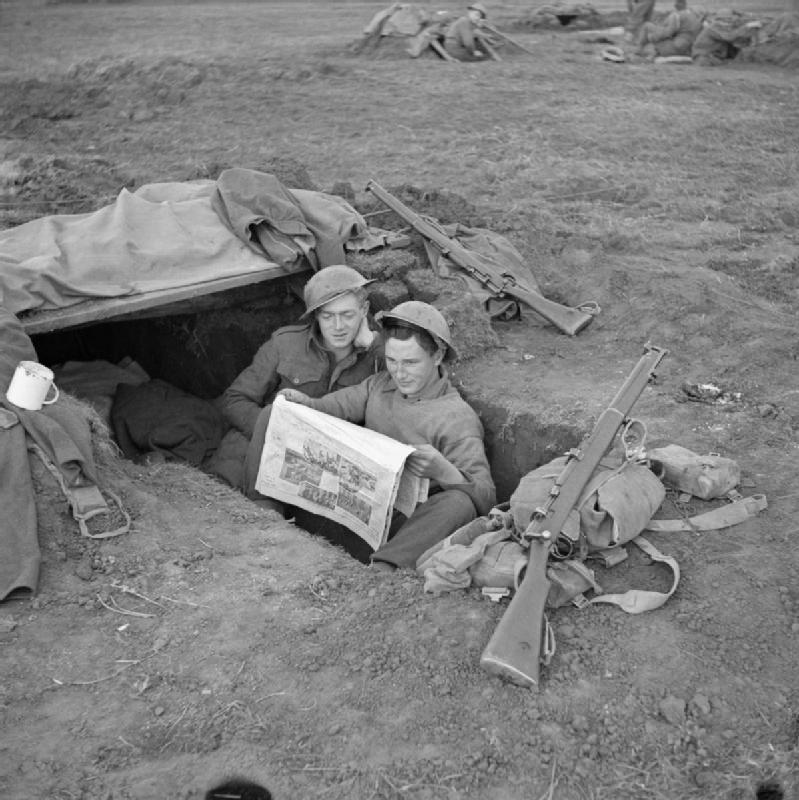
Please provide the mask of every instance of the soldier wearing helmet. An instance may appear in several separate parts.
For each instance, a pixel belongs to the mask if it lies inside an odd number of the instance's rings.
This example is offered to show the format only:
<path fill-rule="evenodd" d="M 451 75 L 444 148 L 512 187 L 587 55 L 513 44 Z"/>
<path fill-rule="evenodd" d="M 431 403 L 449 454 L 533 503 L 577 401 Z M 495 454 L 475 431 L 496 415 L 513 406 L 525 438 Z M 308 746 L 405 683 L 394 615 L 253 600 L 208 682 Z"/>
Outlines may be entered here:
<path fill-rule="evenodd" d="M 485 37 L 480 28 L 482 21 L 488 16 L 485 7 L 481 2 L 473 2 L 467 8 L 466 14 L 455 20 L 447 29 L 444 36 L 444 48 L 452 57 L 460 61 L 478 61 L 487 59 L 489 55 L 488 50 L 481 44 Z"/>
<path fill-rule="evenodd" d="M 479 515 L 486 515 L 497 499 L 484 447 L 482 423 L 451 383 L 444 363 L 456 357 L 448 324 L 439 311 L 425 302 L 409 301 L 377 315 L 383 329 L 386 368 L 361 383 L 315 399 L 291 388 L 280 392 L 288 399 L 363 426 L 415 447 L 405 466 L 418 476 L 430 478 L 430 496 L 407 518 L 395 511 L 387 543 L 373 553 L 364 553 L 365 543 L 339 524 L 297 508 L 295 520 L 302 527 L 344 545 L 352 554 L 382 569 L 413 568 L 418 557 L 427 549 Z"/>
<path fill-rule="evenodd" d="M 246 458 L 238 468 L 244 473 L 222 475 L 253 499 L 260 499 L 254 487 L 272 401 L 280 388 L 293 387 L 312 397 L 318 397 L 340 388 L 357 384 L 383 367 L 382 342 L 368 323 L 369 303 L 365 286 L 370 282 L 354 269 L 344 265 L 331 265 L 316 272 L 304 286 L 305 310 L 301 324 L 282 327 L 257 351 L 251 364 L 240 374 L 222 396 L 222 410 L 225 418 L 240 436 L 232 438 L 247 442 Z"/>
<path fill-rule="evenodd" d="M 658 56 L 690 56 L 694 41 L 702 29 L 702 17 L 687 6 L 687 0 L 675 0 L 674 8 L 659 25 L 648 20 L 642 24 L 636 35 L 636 54 L 652 59 Z"/>

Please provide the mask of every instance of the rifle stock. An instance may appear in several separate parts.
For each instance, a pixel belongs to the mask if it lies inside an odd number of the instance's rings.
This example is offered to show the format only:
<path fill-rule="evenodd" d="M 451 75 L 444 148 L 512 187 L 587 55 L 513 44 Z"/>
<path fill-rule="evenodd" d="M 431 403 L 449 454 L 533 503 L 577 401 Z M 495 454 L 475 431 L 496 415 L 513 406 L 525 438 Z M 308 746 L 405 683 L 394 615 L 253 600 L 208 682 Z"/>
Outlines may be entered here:
<path fill-rule="evenodd" d="M 512 288 L 504 287 L 503 294 L 523 303 L 532 309 L 542 317 L 557 327 L 564 333 L 574 336 L 586 327 L 593 319 L 593 315 L 580 309 L 562 305 L 528 289 L 522 288 L 514 280 Z"/>
<path fill-rule="evenodd" d="M 550 542 L 550 537 L 540 537 L 531 543 L 526 571 L 522 580 L 515 592 L 512 602 L 524 610 L 526 624 L 521 627 L 509 607 L 500 620 L 488 645 L 481 655 L 480 664 L 487 672 L 521 686 L 528 687 L 538 686 L 540 657 L 545 634 L 544 623 L 545 606 L 550 584 L 546 574 Z"/>
<path fill-rule="evenodd" d="M 369 180 L 366 188 L 439 250 L 444 255 L 485 287 L 497 298 L 509 298 L 525 304 L 564 333 L 574 336 L 591 323 L 594 315 L 578 308 L 567 307 L 548 299 L 524 286 L 508 273 L 503 273 L 486 258 L 473 253 L 449 237 L 435 226 L 414 212 L 373 180 Z"/>
<path fill-rule="evenodd" d="M 499 55 L 494 49 L 490 42 L 486 40 L 483 36 L 478 39 L 478 46 L 482 47 L 492 60 L 497 61 L 502 61 L 502 59 Z"/>
<path fill-rule="evenodd" d="M 570 451 L 566 465 L 554 484 L 545 507 L 539 510 L 522 535 L 522 543 L 529 543 L 528 568 L 510 603 L 481 656 L 480 663 L 489 672 L 526 688 L 538 685 L 544 604 L 549 587 L 546 575 L 547 556 L 598 464 L 612 443 L 642 391 L 654 376 L 654 370 L 666 354 L 665 350 L 647 344 L 645 351 L 609 406 L 603 411 L 590 435 L 580 448 Z"/>

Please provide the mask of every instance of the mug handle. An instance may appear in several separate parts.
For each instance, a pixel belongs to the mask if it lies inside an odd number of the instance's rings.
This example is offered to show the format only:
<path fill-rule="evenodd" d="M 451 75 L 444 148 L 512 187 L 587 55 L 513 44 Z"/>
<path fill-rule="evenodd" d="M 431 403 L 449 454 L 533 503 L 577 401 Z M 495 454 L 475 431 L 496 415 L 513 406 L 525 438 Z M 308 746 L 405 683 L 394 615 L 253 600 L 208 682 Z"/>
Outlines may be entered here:
<path fill-rule="evenodd" d="M 50 388 L 54 390 L 55 394 L 52 399 L 48 400 L 43 400 L 41 404 L 46 405 L 51 404 L 57 401 L 59 397 L 59 391 L 56 385 L 53 383 Z M 49 388 L 48 391 L 49 393 Z"/>

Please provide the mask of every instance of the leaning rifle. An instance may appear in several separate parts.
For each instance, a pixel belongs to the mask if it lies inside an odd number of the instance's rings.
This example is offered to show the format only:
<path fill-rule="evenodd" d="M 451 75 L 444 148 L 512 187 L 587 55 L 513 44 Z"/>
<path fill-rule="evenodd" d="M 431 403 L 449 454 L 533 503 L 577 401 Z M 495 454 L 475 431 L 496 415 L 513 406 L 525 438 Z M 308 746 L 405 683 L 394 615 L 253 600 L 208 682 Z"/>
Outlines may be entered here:
<path fill-rule="evenodd" d="M 376 197 L 416 230 L 423 237 L 434 245 L 439 252 L 476 280 L 495 297 L 511 299 L 525 304 L 568 335 L 575 335 L 591 322 L 594 315 L 581 309 L 565 306 L 548 299 L 518 282 L 514 276 L 501 270 L 487 258 L 469 250 L 445 234 L 438 226 L 417 214 L 372 179 L 365 185 Z"/>
<path fill-rule="evenodd" d="M 539 684 L 539 663 L 543 654 L 545 662 L 554 649 L 554 639 L 544 612 L 550 584 L 546 574 L 548 557 L 552 550 L 556 553 L 561 531 L 596 468 L 620 430 L 628 421 L 628 414 L 645 387 L 655 376 L 655 369 L 668 351 L 647 344 L 644 353 L 609 406 L 602 413 L 589 437 L 577 448 L 569 451 L 566 465 L 556 480 L 543 507 L 538 509 L 521 537 L 521 543 L 529 548 L 528 563 L 523 577 L 511 601 L 482 654 L 480 664 L 488 672 L 528 689 Z"/>
<path fill-rule="evenodd" d="M 493 47 L 491 43 L 485 36 L 479 35 L 475 37 L 476 39 L 477 45 L 485 51 L 492 60 L 497 61 L 502 61 L 502 59 Z"/>
<path fill-rule="evenodd" d="M 510 37 L 484 22 L 483 22 L 480 27 L 486 30 L 526 53 L 532 55 L 536 55 L 534 52 L 526 48 Z"/>

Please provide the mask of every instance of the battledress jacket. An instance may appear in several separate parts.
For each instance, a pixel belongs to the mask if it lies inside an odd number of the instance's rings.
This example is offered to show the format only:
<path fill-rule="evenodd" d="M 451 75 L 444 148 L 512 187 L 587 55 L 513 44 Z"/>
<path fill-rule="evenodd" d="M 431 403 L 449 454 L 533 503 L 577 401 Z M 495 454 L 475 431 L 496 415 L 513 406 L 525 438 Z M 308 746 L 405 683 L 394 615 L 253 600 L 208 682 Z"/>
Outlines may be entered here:
<path fill-rule="evenodd" d="M 356 386 L 345 388 L 308 402 L 308 406 L 379 432 L 406 444 L 430 443 L 462 473 L 462 483 L 441 484 L 431 481 L 431 490 L 461 490 L 470 497 L 479 515 L 486 515 L 496 502 L 496 493 L 484 447 L 482 423 L 476 413 L 462 398 L 450 382 L 443 369 L 436 380 L 417 398 L 409 399 L 399 391 L 388 372 L 382 371 Z"/>
<path fill-rule="evenodd" d="M 336 364 L 330 352 L 324 349 L 313 322 L 279 328 L 266 343 L 259 348 L 252 362 L 234 381 L 224 393 L 222 399 L 222 411 L 226 420 L 249 438 L 253 436 L 258 418 L 266 404 L 270 404 L 279 390 L 285 388 L 294 388 L 312 397 L 319 397 L 339 388 L 356 385 L 383 367 L 383 346 L 380 336 L 376 336 L 369 348 L 355 348 L 352 353 Z"/>
<path fill-rule="evenodd" d="M 446 50 L 454 57 L 460 60 L 468 60 L 474 58 L 473 53 L 478 46 L 477 36 L 475 36 L 476 26 L 468 16 L 463 16 L 455 20 L 446 31 L 444 45 Z"/>
<path fill-rule="evenodd" d="M 648 34 L 648 41 L 654 44 L 657 54 L 663 56 L 690 55 L 693 42 L 702 29 L 702 19 L 697 13 L 690 9 L 684 9 L 671 11 L 664 22 L 659 25 L 653 25 L 653 29 Z"/>

